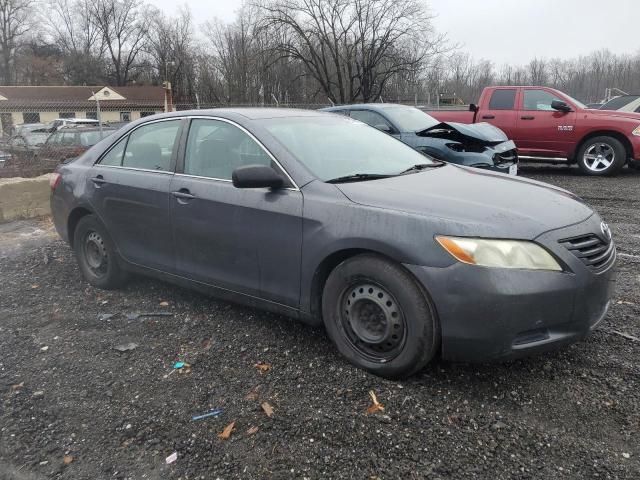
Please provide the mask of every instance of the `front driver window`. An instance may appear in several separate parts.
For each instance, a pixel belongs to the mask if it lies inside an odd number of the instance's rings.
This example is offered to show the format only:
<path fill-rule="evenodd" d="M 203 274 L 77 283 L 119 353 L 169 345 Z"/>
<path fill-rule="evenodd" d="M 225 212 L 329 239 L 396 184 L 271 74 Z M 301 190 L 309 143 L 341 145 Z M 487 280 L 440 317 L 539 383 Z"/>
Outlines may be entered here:
<path fill-rule="evenodd" d="M 122 165 L 126 167 L 150 170 L 169 171 L 173 152 L 178 132 L 180 128 L 181 120 L 175 120 L 156 122 L 139 127 L 130 134 L 124 155 Z"/>
<path fill-rule="evenodd" d="M 193 119 L 190 126 L 185 155 L 184 173 L 192 175 L 225 180 L 231 180 L 233 170 L 241 166 L 258 164 L 274 166 L 270 157 L 252 138 L 239 128 L 229 123 L 217 120 L 199 119 Z"/>
<path fill-rule="evenodd" d="M 524 110 L 545 111 L 556 111 L 551 107 L 551 103 L 555 100 L 561 101 L 563 100 L 544 90 L 539 90 L 529 89 L 524 91 Z"/>

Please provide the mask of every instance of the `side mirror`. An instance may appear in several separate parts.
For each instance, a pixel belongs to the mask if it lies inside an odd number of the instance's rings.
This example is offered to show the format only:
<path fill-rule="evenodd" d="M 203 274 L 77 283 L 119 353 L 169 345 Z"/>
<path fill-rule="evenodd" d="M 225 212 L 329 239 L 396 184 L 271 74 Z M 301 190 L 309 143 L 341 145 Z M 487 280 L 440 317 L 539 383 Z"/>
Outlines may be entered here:
<path fill-rule="evenodd" d="M 478 111 L 478 107 L 477 105 L 472 103 L 472 104 L 469 105 L 469 111 L 473 112 L 477 112 Z"/>
<path fill-rule="evenodd" d="M 232 179 L 233 185 L 237 188 L 270 188 L 274 189 L 281 188 L 284 184 L 284 180 L 274 169 L 269 166 L 263 165 L 246 165 L 235 169 L 232 173 Z"/>
<path fill-rule="evenodd" d="M 551 104 L 551 108 L 558 111 L 566 112 L 570 112 L 571 108 L 566 102 L 558 100 L 553 100 Z"/>

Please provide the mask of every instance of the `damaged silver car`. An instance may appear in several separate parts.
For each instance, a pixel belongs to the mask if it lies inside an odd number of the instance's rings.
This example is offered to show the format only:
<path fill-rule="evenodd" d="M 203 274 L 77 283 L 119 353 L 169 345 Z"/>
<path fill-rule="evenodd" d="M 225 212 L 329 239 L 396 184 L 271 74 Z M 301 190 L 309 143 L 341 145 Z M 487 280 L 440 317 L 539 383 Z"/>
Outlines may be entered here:
<path fill-rule="evenodd" d="M 485 169 L 513 175 L 517 175 L 518 167 L 518 158 L 515 143 L 507 138 L 506 134 L 498 128 L 487 123 L 465 124 L 450 122 L 440 122 L 417 108 L 403 105 L 382 103 L 376 104 L 346 105 L 327 108 L 322 110 L 344 115 L 363 122 L 393 136 L 417 150 L 433 158 L 455 164 Z"/>

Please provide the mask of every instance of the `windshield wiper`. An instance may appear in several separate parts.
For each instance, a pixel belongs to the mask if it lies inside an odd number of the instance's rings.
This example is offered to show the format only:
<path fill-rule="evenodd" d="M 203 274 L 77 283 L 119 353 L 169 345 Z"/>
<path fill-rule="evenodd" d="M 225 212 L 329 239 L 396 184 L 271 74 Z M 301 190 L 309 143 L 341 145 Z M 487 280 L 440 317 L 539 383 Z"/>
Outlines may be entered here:
<path fill-rule="evenodd" d="M 399 175 L 414 173 L 430 168 L 437 168 L 442 166 L 446 163 L 442 162 L 441 162 L 436 163 L 422 164 L 417 164 L 410 167 L 400 172 Z"/>
<path fill-rule="evenodd" d="M 356 173 L 331 179 L 324 182 L 329 183 L 343 183 L 370 180 L 388 178 L 396 175 L 382 174 Z"/>

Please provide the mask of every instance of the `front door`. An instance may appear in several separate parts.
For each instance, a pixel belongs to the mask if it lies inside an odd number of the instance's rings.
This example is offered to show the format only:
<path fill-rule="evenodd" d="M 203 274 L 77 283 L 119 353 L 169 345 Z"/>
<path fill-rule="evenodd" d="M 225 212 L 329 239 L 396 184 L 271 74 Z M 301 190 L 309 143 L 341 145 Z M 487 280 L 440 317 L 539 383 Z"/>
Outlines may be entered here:
<path fill-rule="evenodd" d="M 295 188 L 269 189 L 237 189 L 231 181 L 233 169 L 244 165 L 266 164 L 280 171 L 280 167 L 254 138 L 234 124 L 222 120 L 208 119 L 192 119 L 184 154 L 182 173 L 177 173 L 171 183 L 170 207 L 175 241 L 177 270 L 180 275 L 225 289 L 262 298 L 288 306 L 297 307 L 299 303 L 300 261 L 302 238 L 302 193 Z"/>
<path fill-rule="evenodd" d="M 174 169 L 177 143 L 182 120 L 173 119 L 154 122 L 138 127 L 109 150 L 92 169 L 87 180 L 88 197 L 94 199 L 94 209 L 105 225 L 123 258 L 131 263 L 168 272 L 174 272 L 174 247 L 169 217 L 169 189 Z"/>
<path fill-rule="evenodd" d="M 575 111 L 569 112 L 563 112 L 555 110 L 551 106 L 552 101 L 556 100 L 565 101 L 542 89 L 525 88 L 522 92 L 522 104 L 518 114 L 517 135 L 515 140 L 520 152 L 525 155 L 567 158 L 567 152 L 571 151 L 576 139 L 575 124 L 577 115 Z"/>

